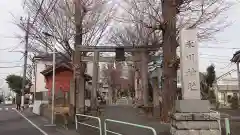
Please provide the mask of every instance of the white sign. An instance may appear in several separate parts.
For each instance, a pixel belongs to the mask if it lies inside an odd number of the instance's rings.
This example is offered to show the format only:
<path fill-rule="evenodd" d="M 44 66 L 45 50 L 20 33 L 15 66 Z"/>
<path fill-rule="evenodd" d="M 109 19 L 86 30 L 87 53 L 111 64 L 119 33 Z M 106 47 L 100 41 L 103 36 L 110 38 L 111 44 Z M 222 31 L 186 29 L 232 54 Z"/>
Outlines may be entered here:
<path fill-rule="evenodd" d="M 182 30 L 180 33 L 180 48 L 181 54 L 180 52 L 181 58 L 181 67 L 182 91 L 183 99 L 199 99 L 201 98 L 200 93 L 200 89 L 199 72 L 198 65 L 199 67 L 198 54 L 197 34 L 197 30 L 195 29 L 189 29 L 187 30 Z"/>

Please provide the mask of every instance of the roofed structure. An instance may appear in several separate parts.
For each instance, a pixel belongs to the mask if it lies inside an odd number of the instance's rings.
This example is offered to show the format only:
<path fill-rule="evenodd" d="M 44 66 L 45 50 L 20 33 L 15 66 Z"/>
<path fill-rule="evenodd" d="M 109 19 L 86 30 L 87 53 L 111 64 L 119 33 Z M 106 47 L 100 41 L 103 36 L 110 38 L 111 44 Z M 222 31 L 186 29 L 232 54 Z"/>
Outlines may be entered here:
<path fill-rule="evenodd" d="M 57 62 L 55 66 L 55 70 L 59 68 L 65 68 L 71 71 L 73 71 L 73 67 L 71 63 L 70 65 L 70 62 L 60 61 L 58 62 Z M 45 70 L 44 69 L 41 73 L 45 76 L 52 74 L 53 68 L 52 64 L 51 66 L 48 66 Z M 85 79 L 88 81 L 92 79 L 92 77 L 90 75 L 86 74 L 84 74 Z"/>

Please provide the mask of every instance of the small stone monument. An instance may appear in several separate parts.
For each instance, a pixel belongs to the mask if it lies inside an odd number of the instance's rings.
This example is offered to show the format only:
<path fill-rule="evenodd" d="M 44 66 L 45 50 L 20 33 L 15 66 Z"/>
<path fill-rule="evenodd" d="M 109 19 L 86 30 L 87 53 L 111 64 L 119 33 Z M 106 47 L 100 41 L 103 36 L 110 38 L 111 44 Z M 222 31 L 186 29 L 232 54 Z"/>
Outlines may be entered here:
<path fill-rule="evenodd" d="M 219 122 L 220 118 L 220 114 L 215 112 L 210 112 L 210 105 L 208 100 L 201 100 L 200 85 L 199 77 L 198 60 L 198 54 L 197 33 L 197 29 L 183 29 L 180 33 L 181 67 L 182 91 L 183 100 L 176 100 L 176 112 L 170 117 L 172 118 L 171 123 L 171 134 L 174 135 L 221 135 L 220 125 Z"/>

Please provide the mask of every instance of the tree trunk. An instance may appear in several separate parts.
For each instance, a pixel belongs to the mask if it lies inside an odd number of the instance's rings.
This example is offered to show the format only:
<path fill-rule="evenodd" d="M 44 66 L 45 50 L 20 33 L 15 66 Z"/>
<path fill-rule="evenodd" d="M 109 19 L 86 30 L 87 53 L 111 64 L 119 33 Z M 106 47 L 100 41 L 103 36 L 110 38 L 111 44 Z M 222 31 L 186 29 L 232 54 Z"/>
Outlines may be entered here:
<path fill-rule="evenodd" d="M 76 1 L 75 4 L 75 23 L 76 30 L 75 43 L 74 47 L 75 49 L 74 56 L 73 61 L 74 59 L 74 70 L 75 88 L 75 93 L 77 93 L 77 100 L 74 106 L 79 108 L 79 113 L 83 113 L 84 111 L 84 106 L 85 98 L 84 100 L 85 82 L 84 76 L 86 65 L 83 63 L 81 63 L 81 56 L 82 54 L 79 49 L 78 46 L 82 45 L 82 21 L 83 13 L 84 13 L 81 8 L 80 5 L 79 1 Z"/>
<path fill-rule="evenodd" d="M 164 21 L 163 40 L 163 113 L 161 119 L 165 122 L 169 122 L 169 118 L 168 116 L 170 111 L 172 111 L 174 103 L 175 97 L 175 93 L 177 89 L 177 71 L 175 66 L 174 65 L 174 61 L 176 58 L 176 49 L 177 45 L 176 38 L 176 9 L 175 0 L 162 0 L 162 9 Z"/>

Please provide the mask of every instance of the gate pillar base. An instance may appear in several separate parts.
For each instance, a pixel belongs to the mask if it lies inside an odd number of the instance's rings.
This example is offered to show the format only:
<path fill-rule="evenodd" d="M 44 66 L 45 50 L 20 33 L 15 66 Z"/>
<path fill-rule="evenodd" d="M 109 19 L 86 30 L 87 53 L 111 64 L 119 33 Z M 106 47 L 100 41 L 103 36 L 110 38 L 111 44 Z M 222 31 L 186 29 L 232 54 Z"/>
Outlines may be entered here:
<path fill-rule="evenodd" d="M 210 110 L 208 101 L 204 100 L 194 100 L 196 102 L 193 102 L 193 100 L 180 100 L 182 101 L 176 101 L 176 111 L 175 113 L 171 115 L 171 135 L 221 135 L 220 117 L 220 113 L 216 112 L 211 112 Z"/>

